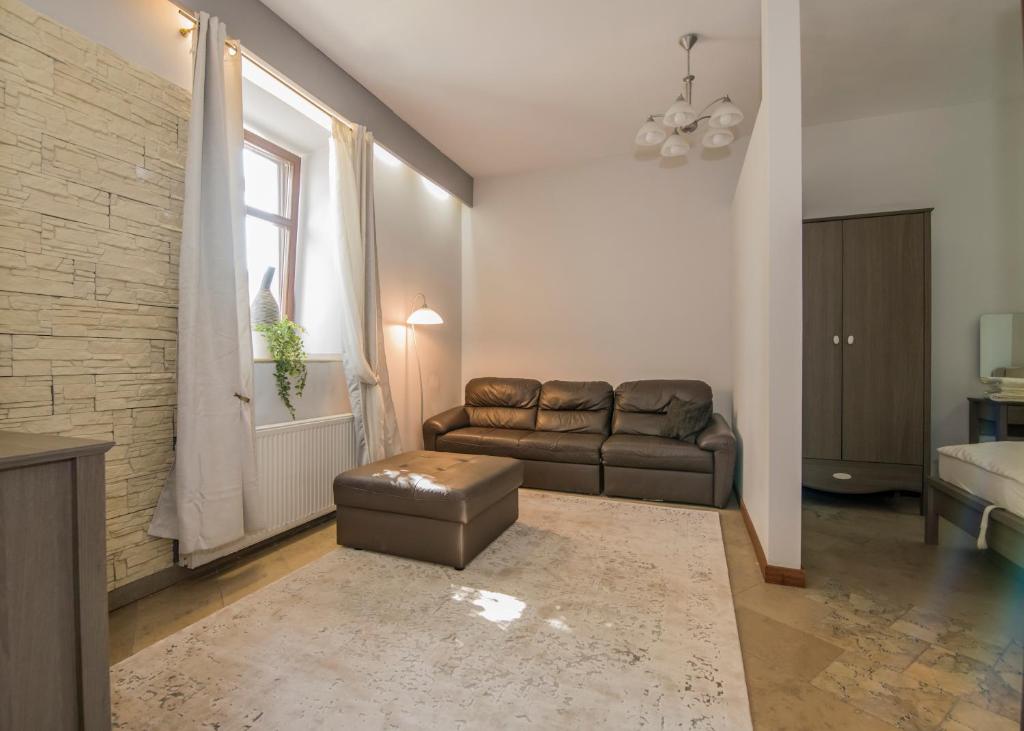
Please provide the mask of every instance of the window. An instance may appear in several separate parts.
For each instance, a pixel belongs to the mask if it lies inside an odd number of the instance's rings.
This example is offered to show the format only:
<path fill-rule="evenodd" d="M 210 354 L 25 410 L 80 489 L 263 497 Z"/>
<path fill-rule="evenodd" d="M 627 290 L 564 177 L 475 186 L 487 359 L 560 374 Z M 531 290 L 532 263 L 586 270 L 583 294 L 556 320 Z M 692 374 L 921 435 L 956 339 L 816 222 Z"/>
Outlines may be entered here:
<path fill-rule="evenodd" d="M 294 276 L 296 256 L 298 216 L 300 157 L 245 129 L 243 158 L 245 191 L 247 261 L 250 301 L 254 298 L 268 267 L 275 267 L 276 272 L 270 288 L 281 307 L 284 316 L 292 318 L 294 307 Z"/>

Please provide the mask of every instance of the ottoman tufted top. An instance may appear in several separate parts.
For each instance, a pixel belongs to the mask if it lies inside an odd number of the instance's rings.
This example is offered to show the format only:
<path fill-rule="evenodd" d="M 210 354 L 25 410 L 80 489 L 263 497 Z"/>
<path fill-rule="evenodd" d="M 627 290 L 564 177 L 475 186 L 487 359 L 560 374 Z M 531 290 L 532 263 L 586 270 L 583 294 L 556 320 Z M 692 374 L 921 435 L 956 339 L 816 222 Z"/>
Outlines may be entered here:
<path fill-rule="evenodd" d="M 512 458 L 425 451 L 411 451 L 342 473 L 334 481 L 335 502 L 340 507 L 352 507 L 424 517 L 464 524 L 520 486 L 523 480 L 523 464 Z"/>

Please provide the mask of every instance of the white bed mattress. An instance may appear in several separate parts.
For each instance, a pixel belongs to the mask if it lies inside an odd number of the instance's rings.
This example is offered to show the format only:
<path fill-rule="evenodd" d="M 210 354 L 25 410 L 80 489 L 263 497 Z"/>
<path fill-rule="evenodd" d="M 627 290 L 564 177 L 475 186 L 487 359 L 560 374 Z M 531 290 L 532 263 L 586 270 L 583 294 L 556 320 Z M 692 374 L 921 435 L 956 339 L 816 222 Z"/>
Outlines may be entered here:
<path fill-rule="evenodd" d="M 939 447 L 938 472 L 942 479 L 994 504 L 1024 518 L 1024 442 L 1001 441 Z"/>

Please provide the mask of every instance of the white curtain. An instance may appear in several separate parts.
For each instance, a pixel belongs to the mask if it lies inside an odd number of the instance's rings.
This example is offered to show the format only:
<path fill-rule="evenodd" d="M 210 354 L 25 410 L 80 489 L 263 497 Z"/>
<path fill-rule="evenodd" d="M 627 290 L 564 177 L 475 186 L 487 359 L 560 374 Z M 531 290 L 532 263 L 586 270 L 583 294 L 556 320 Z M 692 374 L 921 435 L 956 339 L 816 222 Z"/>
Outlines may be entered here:
<path fill-rule="evenodd" d="M 151 535 L 178 539 L 181 554 L 218 547 L 265 527 L 265 503 L 259 491 L 256 472 L 251 341 L 247 284 L 242 166 L 243 143 L 241 54 L 226 53 L 226 29 L 218 19 L 201 12 L 194 42 L 194 74 L 185 180 L 183 223 L 179 268 L 177 436 L 174 467 L 158 503 L 149 531 Z"/>
<path fill-rule="evenodd" d="M 331 188 L 335 211 L 341 289 L 344 299 L 342 322 L 342 355 L 357 433 L 360 464 L 376 461 L 401 452 L 401 442 L 389 382 L 384 347 L 374 214 L 373 177 L 373 135 L 362 126 L 350 128 L 335 120 L 332 131 Z"/>

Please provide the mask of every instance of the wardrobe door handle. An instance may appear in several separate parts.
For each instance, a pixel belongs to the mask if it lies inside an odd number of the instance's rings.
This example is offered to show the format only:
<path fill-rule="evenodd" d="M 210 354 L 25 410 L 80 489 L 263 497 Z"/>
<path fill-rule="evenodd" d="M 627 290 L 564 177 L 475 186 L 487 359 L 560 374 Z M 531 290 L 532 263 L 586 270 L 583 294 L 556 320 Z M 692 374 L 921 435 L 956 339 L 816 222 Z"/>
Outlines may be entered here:
<path fill-rule="evenodd" d="M 832 341 L 834 345 L 839 345 L 840 343 L 840 336 L 838 335 L 833 335 Z"/>
<path fill-rule="evenodd" d="M 847 339 L 847 344 L 851 345 L 854 344 L 854 337 L 853 335 L 849 335 Z"/>

